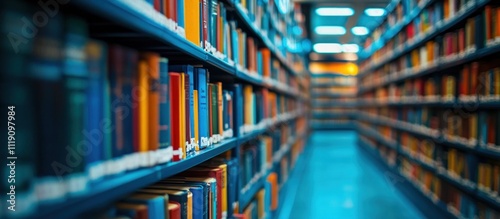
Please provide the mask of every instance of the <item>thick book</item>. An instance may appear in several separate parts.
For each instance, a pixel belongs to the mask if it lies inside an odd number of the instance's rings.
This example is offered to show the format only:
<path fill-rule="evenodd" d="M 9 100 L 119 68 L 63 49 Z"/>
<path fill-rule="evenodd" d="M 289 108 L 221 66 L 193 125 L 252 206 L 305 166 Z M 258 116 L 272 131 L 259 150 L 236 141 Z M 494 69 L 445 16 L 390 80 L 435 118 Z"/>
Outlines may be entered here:
<path fill-rule="evenodd" d="M 184 8 L 181 10 L 184 10 L 184 14 L 189 16 L 185 16 L 185 24 L 186 38 L 192 43 L 196 45 L 201 47 L 200 42 L 200 28 L 201 24 L 200 19 L 201 21 L 200 10 L 201 12 L 200 4 L 200 0 L 185 0 L 184 4 Z"/>
<path fill-rule="evenodd" d="M 181 123 L 184 122 L 180 115 L 181 115 L 181 89 L 183 89 L 181 82 L 181 74 L 173 72 L 170 72 L 169 75 L 170 88 L 169 92 L 170 100 L 170 111 L 171 125 L 170 130 L 171 142 L 173 149 L 173 161 L 178 161 L 183 159 L 183 150 L 181 139 L 181 134 L 184 135 L 181 131 Z"/>
<path fill-rule="evenodd" d="M 163 195 L 151 194 L 137 193 L 128 197 L 124 200 L 122 201 L 125 203 L 142 204 L 147 206 L 149 219 L 165 219 L 166 212 L 165 211 L 165 198 Z"/>
<path fill-rule="evenodd" d="M 149 218 L 148 211 L 148 206 L 144 204 L 130 203 L 118 203 L 115 205 L 116 211 L 116 215 L 119 217 L 127 217 L 135 219 L 147 219 Z"/>
<path fill-rule="evenodd" d="M 200 68 L 195 68 L 196 73 L 194 74 L 198 77 L 195 77 L 195 85 L 197 85 L 198 95 L 198 106 L 199 128 L 198 126 L 199 132 L 199 144 L 201 150 L 209 146 L 209 137 L 210 139 L 209 130 L 209 124 L 208 93 L 207 89 L 208 89 L 207 73 L 206 69 Z"/>
<path fill-rule="evenodd" d="M 173 201 L 169 201 L 168 206 L 168 211 L 169 219 L 181 219 L 181 214 L 180 203 Z"/>
<path fill-rule="evenodd" d="M 159 149 L 159 136 L 160 114 L 160 98 L 161 94 L 160 73 L 160 55 L 153 53 L 144 53 L 143 56 L 147 63 L 148 94 L 148 116 L 147 114 L 148 122 L 147 136 L 148 140 L 147 143 L 149 151 L 155 151 Z"/>
<path fill-rule="evenodd" d="M 61 148 L 55 150 L 63 150 L 68 154 L 82 150 L 81 145 L 85 140 L 85 136 L 81 133 L 85 128 L 85 111 L 87 103 L 86 93 L 88 88 L 89 76 L 85 50 L 88 40 L 87 25 L 85 21 L 77 17 L 70 16 L 65 18 L 62 60 L 62 77 L 64 88 L 64 100 L 58 100 L 63 102 L 63 106 L 67 113 L 58 115 L 58 119 L 69 125 L 57 127 L 58 132 L 64 133 L 64 142 Z M 71 166 L 71 173 L 65 176 L 68 183 L 67 193 L 76 193 L 83 192 L 86 188 L 86 182 L 82 185 L 83 180 L 86 180 L 84 175 L 85 163 L 80 160 L 79 162 L 70 162 L 67 157 L 65 164 Z M 58 146 L 50 144 L 51 147 Z"/>
<path fill-rule="evenodd" d="M 206 196 L 205 195 L 209 188 L 205 189 L 201 184 L 196 183 L 182 182 L 178 182 L 174 181 L 170 183 L 163 182 L 153 185 L 147 188 L 154 188 L 152 189 L 158 188 L 162 189 L 181 190 L 189 190 L 192 194 L 192 219 L 204 219 L 207 214 L 207 209 L 204 209 L 204 204 Z"/>
<path fill-rule="evenodd" d="M 86 50 L 89 73 L 89 85 L 87 89 L 87 96 L 86 127 L 84 134 L 89 141 L 91 150 L 88 156 L 86 157 L 87 169 L 92 180 L 96 180 L 104 175 L 104 171 L 93 172 L 93 168 L 99 163 L 106 159 L 110 159 L 110 155 L 105 155 L 105 148 L 111 148 L 109 142 L 111 138 L 110 133 L 105 131 L 101 121 L 105 121 L 105 119 L 109 119 L 109 113 L 112 111 L 106 112 L 105 104 L 110 101 L 109 96 L 109 90 L 106 89 L 109 84 L 107 77 L 107 45 L 103 42 L 91 40 L 87 43 Z"/>
<path fill-rule="evenodd" d="M 138 132 L 137 151 L 135 152 L 144 152 L 148 151 L 149 147 L 149 120 L 148 116 L 149 112 L 149 97 L 148 99 L 149 90 L 148 61 L 141 59 L 138 64 L 137 84 L 138 98 L 136 99 L 138 115 L 138 126 L 135 126 L 136 130 L 134 131 Z"/>
<path fill-rule="evenodd" d="M 148 187 L 144 189 L 142 189 L 138 191 L 139 193 L 148 194 L 152 194 L 160 196 L 164 196 L 168 197 L 168 200 L 173 201 L 180 203 L 181 217 L 181 219 L 191 219 L 192 215 L 191 208 L 192 210 L 192 195 L 190 191 L 188 189 L 184 190 L 171 189 L 166 187 L 158 186 L 152 188 Z"/>
<path fill-rule="evenodd" d="M 218 168 L 214 168 L 194 167 L 196 168 L 192 168 L 185 172 L 184 172 L 180 174 L 184 176 L 197 177 L 208 177 L 215 178 L 217 186 L 215 202 L 217 207 L 216 206 L 218 218 L 222 215 L 222 196 L 223 182 L 224 184 L 223 177 L 223 170 L 217 167 Z"/>
<path fill-rule="evenodd" d="M 159 148 L 162 149 L 167 148 L 171 146 L 170 137 L 170 109 L 169 104 L 171 104 L 169 92 L 169 84 L 168 63 L 168 59 L 164 58 L 161 58 L 159 64 L 159 75 L 160 91 L 159 114 L 159 129 L 158 133 L 159 137 Z"/>

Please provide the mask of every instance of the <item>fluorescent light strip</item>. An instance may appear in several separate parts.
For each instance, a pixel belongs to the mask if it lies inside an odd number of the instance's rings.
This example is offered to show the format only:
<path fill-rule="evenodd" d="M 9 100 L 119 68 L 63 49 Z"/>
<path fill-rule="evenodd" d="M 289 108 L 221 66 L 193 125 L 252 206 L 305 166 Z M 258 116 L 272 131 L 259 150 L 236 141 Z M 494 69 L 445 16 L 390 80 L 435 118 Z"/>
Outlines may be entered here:
<path fill-rule="evenodd" d="M 324 7 L 320 8 L 317 8 L 315 13 L 321 16 L 351 16 L 354 14 L 354 10 L 352 8 L 342 7 Z"/>
<path fill-rule="evenodd" d="M 346 29 L 344 27 L 340 26 L 319 26 L 315 28 L 315 30 L 316 34 L 321 35 L 343 35 L 346 33 Z"/>
<path fill-rule="evenodd" d="M 364 10 L 365 14 L 369 16 L 376 17 L 385 15 L 385 9 L 381 8 L 368 8 Z"/>
<path fill-rule="evenodd" d="M 360 36 L 367 35 L 369 32 L 368 28 L 361 26 L 356 26 L 352 28 L 351 31 L 354 35 Z"/>
<path fill-rule="evenodd" d="M 342 47 L 342 51 L 346 53 L 355 53 L 359 52 L 359 46 L 356 44 L 343 44 Z"/>
<path fill-rule="evenodd" d="M 314 44 L 313 48 L 316 53 L 340 53 L 342 52 L 342 48 L 341 44 L 335 43 L 317 43 L 315 44 Z"/>

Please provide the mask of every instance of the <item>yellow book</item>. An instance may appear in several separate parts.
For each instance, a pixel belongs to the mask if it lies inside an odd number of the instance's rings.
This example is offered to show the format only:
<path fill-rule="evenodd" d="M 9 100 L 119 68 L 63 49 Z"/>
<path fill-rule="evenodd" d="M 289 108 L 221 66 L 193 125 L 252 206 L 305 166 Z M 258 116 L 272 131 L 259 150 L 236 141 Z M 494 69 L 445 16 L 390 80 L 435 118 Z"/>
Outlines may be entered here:
<path fill-rule="evenodd" d="M 186 82 L 184 81 L 186 80 L 185 73 L 179 75 L 181 75 L 181 96 L 180 101 L 181 99 L 180 106 L 181 110 L 180 111 L 180 120 L 181 118 L 180 133 L 181 145 L 183 156 L 182 154 L 182 159 L 185 159 L 186 157 L 187 146 L 186 143 L 186 126 L 187 124 L 185 123 L 186 119 L 185 110 L 185 100 L 186 94 L 185 89 L 184 87 Z"/>
<path fill-rule="evenodd" d="M 485 164 L 484 167 L 484 185 L 488 191 L 489 190 L 493 187 L 491 185 L 492 179 L 492 169 L 490 164 Z"/>
<path fill-rule="evenodd" d="M 456 83 L 455 77 L 451 76 L 448 76 L 447 79 L 447 90 L 446 88 L 447 92 L 446 91 L 447 95 L 447 96 L 452 97 L 455 95 L 455 91 Z"/>
<path fill-rule="evenodd" d="M 454 149 L 450 149 L 450 151 L 448 153 L 448 170 L 452 172 L 455 172 L 455 164 L 456 154 L 456 150 Z"/>
<path fill-rule="evenodd" d="M 244 88 L 244 105 L 245 109 L 244 118 L 244 124 L 251 124 L 253 123 L 252 118 L 252 107 L 253 109 L 252 102 L 252 86 L 250 85 L 246 85 Z"/>
<path fill-rule="evenodd" d="M 148 138 L 149 139 L 147 143 L 150 150 L 154 151 L 159 148 L 159 116 L 160 114 L 159 109 L 160 99 L 159 74 L 159 65 L 160 59 L 159 55 L 152 53 L 147 53 L 143 55 L 148 64 L 148 80 L 155 82 L 150 84 L 152 85 L 148 90 L 148 105 L 149 105 L 147 117 L 149 121 Z"/>
<path fill-rule="evenodd" d="M 185 26 L 186 38 L 191 42 L 196 45 L 201 47 L 200 30 L 200 1 L 198 0 L 185 0 L 184 3 L 184 13 L 185 23 L 184 21 Z"/>
<path fill-rule="evenodd" d="M 477 182 L 478 186 L 484 186 L 484 164 L 482 163 L 481 162 L 478 166 L 478 177 Z"/>
<path fill-rule="evenodd" d="M 265 191 L 266 190 L 262 189 L 257 193 L 258 207 L 257 206 L 258 211 L 258 218 L 264 218 L 265 216 Z"/>
<path fill-rule="evenodd" d="M 199 120 L 198 97 L 198 90 L 193 90 L 194 100 L 194 106 L 196 106 L 192 108 L 194 108 L 194 127 L 195 139 L 196 151 L 199 151 L 199 124 L 198 120 Z"/>
<path fill-rule="evenodd" d="M 218 124 L 219 132 L 220 136 L 222 137 L 224 132 L 223 115 L 223 97 L 222 86 L 222 82 L 217 82 L 218 96 L 218 120 L 219 126 Z"/>
<path fill-rule="evenodd" d="M 469 131 L 469 135 L 470 139 L 478 139 L 478 132 L 478 116 L 475 112 L 474 114 L 472 114 L 469 120 L 470 126 Z"/>
<path fill-rule="evenodd" d="M 140 60 L 139 63 L 138 85 L 139 97 L 140 97 L 139 101 L 138 110 L 139 114 L 138 115 L 139 124 L 138 137 L 138 148 L 140 152 L 148 151 L 149 146 L 148 141 L 148 127 L 149 129 L 148 122 L 148 96 L 149 86 L 148 65 L 145 60 Z"/>

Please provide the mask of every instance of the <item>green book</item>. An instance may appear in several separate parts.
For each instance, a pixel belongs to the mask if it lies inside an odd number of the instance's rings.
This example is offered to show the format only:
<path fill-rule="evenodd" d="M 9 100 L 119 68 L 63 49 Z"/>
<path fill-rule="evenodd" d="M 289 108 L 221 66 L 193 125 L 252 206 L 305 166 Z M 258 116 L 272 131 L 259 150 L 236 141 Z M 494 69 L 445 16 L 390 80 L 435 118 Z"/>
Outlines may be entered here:
<path fill-rule="evenodd" d="M 221 134 L 219 133 L 218 122 L 218 87 L 216 84 L 212 84 L 211 88 L 210 86 L 211 98 L 211 108 L 212 124 L 212 128 L 213 136 L 216 135 Z"/>

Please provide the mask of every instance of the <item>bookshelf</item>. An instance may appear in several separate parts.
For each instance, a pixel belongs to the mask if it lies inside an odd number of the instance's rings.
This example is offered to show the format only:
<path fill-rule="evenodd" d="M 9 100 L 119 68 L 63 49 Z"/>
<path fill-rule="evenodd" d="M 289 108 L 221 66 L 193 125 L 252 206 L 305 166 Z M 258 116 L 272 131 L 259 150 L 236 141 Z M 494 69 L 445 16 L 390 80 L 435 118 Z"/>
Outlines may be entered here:
<path fill-rule="evenodd" d="M 77 192 L 64 189 L 75 180 L 74 175 L 65 176 L 57 181 L 51 176 L 23 178 L 29 189 L 18 189 L 18 203 L 25 203 L 14 218 L 94 218 L 112 209 L 115 203 L 124 199 L 134 192 L 197 167 L 215 159 L 228 157 L 240 171 L 249 171 L 252 175 L 248 182 L 234 180 L 236 191 L 234 203 L 228 203 L 235 212 L 227 212 L 229 219 L 235 214 L 248 214 L 248 207 L 270 201 L 259 196 L 260 192 L 270 192 L 269 188 L 280 190 L 287 182 L 288 174 L 301 154 L 309 131 L 306 125 L 308 119 L 309 77 L 302 52 L 288 50 L 300 44 L 301 36 L 287 36 L 287 28 L 297 25 L 294 15 L 300 13 L 300 7 L 294 6 L 299 10 L 280 13 L 274 1 L 258 2 L 241 2 L 234 0 L 209 1 L 220 16 L 212 18 L 220 32 L 211 42 L 192 43 L 187 14 L 183 28 L 180 13 L 173 17 L 166 16 L 167 12 L 157 4 L 188 4 L 200 1 L 184 0 L 177 1 L 93 0 L 76 0 L 58 6 L 56 18 L 48 26 L 62 32 L 67 31 L 57 29 L 58 22 L 74 16 L 84 23 L 86 41 L 98 41 L 110 47 L 105 52 L 113 52 L 112 46 L 126 49 L 130 54 L 145 53 L 168 59 L 168 70 L 174 71 L 176 65 L 184 68 L 188 65 L 208 71 L 206 80 L 219 89 L 218 104 L 220 121 L 228 122 L 230 127 L 219 127 L 224 132 L 210 140 L 211 145 L 185 156 L 178 161 L 172 161 L 173 149 L 158 151 L 150 149 L 147 154 L 135 150 L 131 153 L 98 162 L 97 169 L 121 169 L 121 171 L 104 173 L 97 179 L 91 179 L 86 165 L 78 174 L 84 185 Z M 35 10 L 36 4 L 28 1 L 19 1 L 19 3 L 0 3 L 2 12 L 14 12 L 25 16 Z M 6 76 L 2 76 L 2 86 L 7 87 L 6 83 L 11 80 L 24 86 L 28 79 L 11 75 L 9 71 Z M 1 62 L 10 69 L 9 59 L 3 59 L 13 54 L 7 44 L 0 47 Z M 254 159 L 261 167 L 258 171 L 248 167 L 245 158 L 252 155 L 261 157 Z M 271 218 L 278 217 L 279 208 L 275 207 L 265 212 Z M 58 185 L 61 191 L 55 196 L 45 197 Z M 2 99 L 2 106 L 13 103 L 16 97 Z M 241 50 L 234 41 L 240 36 L 245 47 Z M 277 175 L 276 185 L 271 185 L 268 177 L 273 174 Z M 34 40 L 51 37 L 44 30 Z M 2 31 L 13 31 L 12 27 L 2 23 Z M 168 156 L 145 164 L 142 159 L 153 160 L 157 156 Z M 19 150 L 28 154 L 27 145 L 19 145 Z M 133 167 L 123 167 L 130 162 L 142 163 Z M 13 216 L 2 210 L 0 216 L 9 218 Z M 23 58 L 22 62 L 29 64 L 31 59 L 18 56 Z M 180 145 L 181 150 L 189 150 L 187 145 Z M 35 163 L 28 163 L 26 168 L 34 168 Z M 258 155 L 252 152 L 256 148 L 262 151 Z M 40 178 L 51 179 L 43 182 L 39 187 Z M 49 149 L 59 150 L 60 144 Z M 186 94 L 186 109 L 190 95 Z M 250 119 L 245 118 L 247 114 L 254 114 Z M 16 20 L 7 13 L 7 19 Z M 222 98 L 221 91 L 228 91 Z M 25 111 L 20 111 L 19 116 L 25 115 Z M 203 39 L 205 33 L 199 33 Z M 231 47 L 227 42 L 235 43 Z M 242 94 L 238 96 L 238 88 Z"/>
<path fill-rule="evenodd" d="M 500 200 L 498 176 L 499 148 L 498 136 L 499 124 L 498 115 L 499 104 L 496 72 L 499 66 L 494 62 L 500 53 L 498 25 L 499 2 L 486 0 L 470 1 L 441 0 L 411 1 L 394 1 L 387 11 L 388 16 L 366 41 L 361 57 L 358 79 L 358 98 L 357 127 L 360 134 L 359 144 L 370 152 L 386 168 L 403 179 L 406 192 L 414 199 L 427 201 L 416 205 L 432 206 L 429 217 L 469 218 L 497 217 L 500 211 Z"/>
<path fill-rule="evenodd" d="M 354 129 L 354 120 L 356 115 L 353 111 L 358 105 L 356 98 L 356 91 L 355 87 L 356 83 L 356 77 L 354 76 L 337 73 L 320 73 L 311 75 L 311 94 L 313 99 L 311 103 L 312 110 L 311 121 L 311 127 L 318 130 L 325 129 Z"/>

